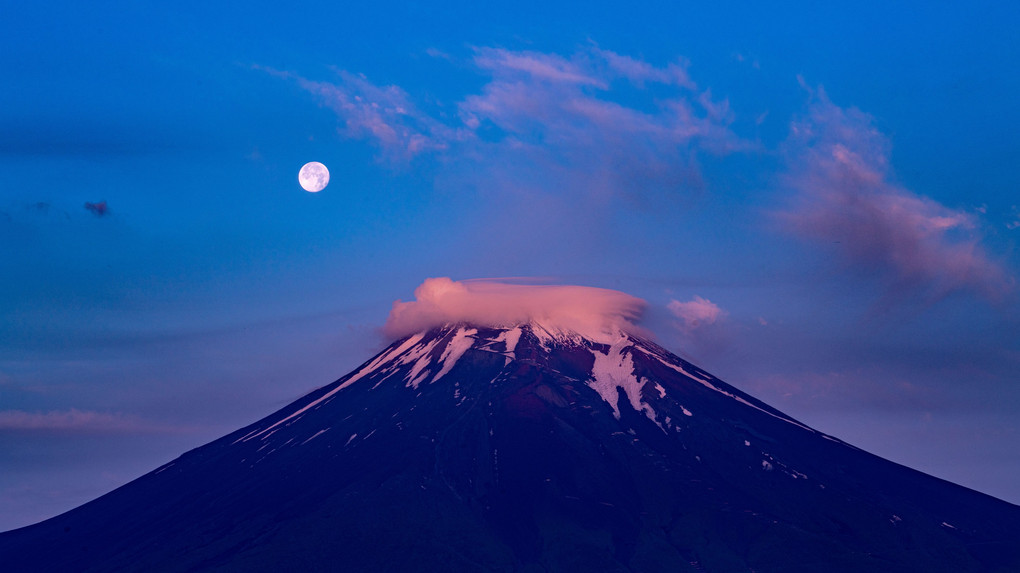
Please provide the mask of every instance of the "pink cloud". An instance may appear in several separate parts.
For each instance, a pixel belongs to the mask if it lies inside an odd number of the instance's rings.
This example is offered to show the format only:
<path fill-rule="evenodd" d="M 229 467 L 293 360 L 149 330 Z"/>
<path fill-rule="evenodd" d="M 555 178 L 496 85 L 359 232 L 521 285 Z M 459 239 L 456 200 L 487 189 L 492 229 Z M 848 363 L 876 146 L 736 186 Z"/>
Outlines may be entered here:
<path fill-rule="evenodd" d="M 394 338 L 450 323 L 468 323 L 481 326 L 507 327 L 536 322 L 549 330 L 577 332 L 598 339 L 619 331 L 639 331 L 635 323 L 640 317 L 646 305 L 644 301 L 618 291 L 584 286 L 515 284 L 488 280 L 456 281 L 443 277 L 426 279 L 414 292 L 415 300 L 407 302 L 395 301 L 384 328 L 384 334 Z"/>
<path fill-rule="evenodd" d="M 791 207 L 779 214 L 779 221 L 789 231 L 806 240 L 823 244 L 838 244 L 837 254 L 848 267 L 883 279 L 895 293 L 921 292 L 936 299 L 955 291 L 972 291 L 994 299 L 1006 294 L 1013 282 L 1000 264 L 992 260 L 982 248 L 978 220 L 974 214 L 947 207 L 931 199 L 915 194 L 895 183 L 890 173 L 888 140 L 874 127 L 871 117 L 853 108 L 845 109 L 835 106 L 820 88 L 814 95 L 806 116 L 792 123 L 786 148 L 791 166 L 789 181 L 798 193 Z"/>
<path fill-rule="evenodd" d="M 678 327 L 686 333 L 690 333 L 697 329 L 714 324 L 726 314 L 717 304 L 699 296 L 695 296 L 691 301 L 683 302 L 673 299 L 667 306 L 670 312 L 679 320 Z"/>
<path fill-rule="evenodd" d="M 636 84 L 641 84 L 645 81 L 677 86 L 689 89 L 696 89 L 696 85 L 690 78 L 687 71 L 687 62 L 682 60 L 675 63 L 671 63 L 662 68 L 656 67 L 646 62 L 605 50 L 594 48 L 592 52 L 596 58 L 602 60 L 613 75 L 627 79 Z"/>
<path fill-rule="evenodd" d="M 476 50 L 474 62 L 478 68 L 491 71 L 496 75 L 503 75 L 520 73 L 537 80 L 559 83 L 605 87 L 604 81 L 591 75 L 583 66 L 557 55 L 526 51 L 518 52 L 509 51 L 504 49 L 482 48 Z"/>

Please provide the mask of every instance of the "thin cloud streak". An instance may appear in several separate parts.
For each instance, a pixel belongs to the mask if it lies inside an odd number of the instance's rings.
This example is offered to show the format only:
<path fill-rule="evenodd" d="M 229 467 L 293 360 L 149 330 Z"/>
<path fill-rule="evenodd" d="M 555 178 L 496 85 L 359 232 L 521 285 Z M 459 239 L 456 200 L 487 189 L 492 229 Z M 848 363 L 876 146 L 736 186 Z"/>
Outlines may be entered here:
<path fill-rule="evenodd" d="M 687 62 L 683 60 L 668 64 L 664 68 L 659 68 L 645 62 L 604 49 L 592 48 L 593 54 L 602 59 L 611 71 L 618 77 L 624 78 L 640 86 L 645 82 L 651 82 L 677 86 L 693 90 L 697 88 L 696 84 L 691 80 L 687 71 Z"/>
<path fill-rule="evenodd" d="M 118 413 L 109 413 L 72 409 L 62 411 L 32 412 L 17 410 L 8 410 L 0 411 L 0 430 L 27 431 L 59 431 L 112 434 L 157 433 L 177 433 L 189 430 L 185 428 L 165 425 L 143 420 L 135 416 Z"/>
<path fill-rule="evenodd" d="M 588 72 L 585 65 L 573 62 L 556 55 L 529 51 L 515 52 L 503 49 L 481 48 L 476 50 L 474 62 L 478 68 L 491 71 L 495 75 L 514 75 L 521 73 L 537 80 L 563 84 L 588 85 L 605 89 L 605 82 Z"/>

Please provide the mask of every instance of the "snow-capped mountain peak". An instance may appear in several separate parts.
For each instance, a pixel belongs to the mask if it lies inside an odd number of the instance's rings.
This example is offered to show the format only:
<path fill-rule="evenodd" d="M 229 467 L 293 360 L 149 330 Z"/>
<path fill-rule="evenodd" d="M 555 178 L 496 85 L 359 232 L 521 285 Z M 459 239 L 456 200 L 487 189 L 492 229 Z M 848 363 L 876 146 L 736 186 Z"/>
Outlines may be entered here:
<path fill-rule="evenodd" d="M 1020 565 L 1020 508 L 893 464 L 815 431 L 729 385 L 630 330 L 599 329 L 595 334 L 531 318 L 507 324 L 452 321 L 405 334 L 352 372 L 251 425 L 186 454 L 98 500 L 33 527 L 0 535 L 0 560 L 8 571 L 67 570 L 123 571 L 286 570 L 299 565 L 308 570 L 526 571 L 672 570 L 677 571 L 969 571 L 1016 570 Z M 67 552 L 52 552 L 56 538 Z"/>
<path fill-rule="evenodd" d="M 521 325 L 497 328 L 465 324 L 449 324 L 410 335 L 396 341 L 374 358 L 335 383 L 309 395 L 319 395 L 305 404 L 296 403 L 291 412 L 242 436 L 238 441 L 267 438 L 280 428 L 298 424 L 301 418 L 327 406 L 347 389 L 355 385 L 366 387 L 368 392 L 401 391 L 409 394 L 407 405 L 423 399 L 432 400 L 444 395 L 460 407 L 470 407 L 491 391 L 479 384 L 478 378 L 486 379 L 489 387 L 506 384 L 522 367 L 529 366 L 557 374 L 594 392 L 624 431 L 631 429 L 633 419 L 622 420 L 621 407 L 640 413 L 667 435 L 681 430 L 685 418 L 694 417 L 688 396 L 709 391 L 720 394 L 737 403 L 737 408 L 748 408 L 814 433 L 812 429 L 742 393 L 704 371 L 678 358 L 649 340 L 621 330 L 600 332 L 593 338 L 576 331 L 550 327 L 536 320 Z M 464 380 L 457 367 L 463 361 L 469 362 L 471 380 Z M 479 361 L 485 362 L 484 372 L 479 373 Z M 483 357 L 500 357 L 495 363 Z"/>

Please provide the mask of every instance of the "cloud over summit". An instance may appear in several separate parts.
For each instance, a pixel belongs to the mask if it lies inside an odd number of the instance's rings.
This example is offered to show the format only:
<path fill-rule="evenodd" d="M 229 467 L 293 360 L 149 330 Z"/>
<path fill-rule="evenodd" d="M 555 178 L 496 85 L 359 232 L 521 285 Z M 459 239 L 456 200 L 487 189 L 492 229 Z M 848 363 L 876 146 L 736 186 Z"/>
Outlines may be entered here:
<path fill-rule="evenodd" d="M 536 322 L 549 329 L 576 332 L 594 337 L 619 330 L 632 331 L 637 329 L 634 323 L 639 319 L 647 304 L 643 300 L 618 291 L 593 287 L 562 285 L 527 285 L 485 280 L 457 281 L 442 277 L 426 279 L 414 292 L 415 300 L 406 302 L 396 300 L 384 328 L 384 334 L 394 338 L 449 323 L 469 323 L 482 326 L 507 327 Z"/>

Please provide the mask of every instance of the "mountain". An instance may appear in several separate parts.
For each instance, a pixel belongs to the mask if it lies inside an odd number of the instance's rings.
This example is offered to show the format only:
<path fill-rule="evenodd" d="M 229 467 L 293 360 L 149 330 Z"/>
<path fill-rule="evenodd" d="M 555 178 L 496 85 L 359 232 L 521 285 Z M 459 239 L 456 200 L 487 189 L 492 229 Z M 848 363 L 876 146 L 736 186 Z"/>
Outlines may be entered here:
<path fill-rule="evenodd" d="M 620 332 L 589 337 L 531 322 L 508 329 L 454 324 L 403 337 L 351 373 L 251 425 L 197 449 L 96 500 L 39 524 L 0 534 L 0 568 L 4 571 L 669 571 L 677 572 L 1020 571 L 1020 507 L 886 461 L 802 424 L 637 335 Z"/>

